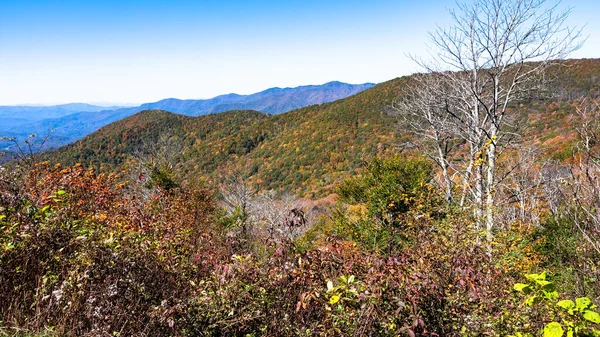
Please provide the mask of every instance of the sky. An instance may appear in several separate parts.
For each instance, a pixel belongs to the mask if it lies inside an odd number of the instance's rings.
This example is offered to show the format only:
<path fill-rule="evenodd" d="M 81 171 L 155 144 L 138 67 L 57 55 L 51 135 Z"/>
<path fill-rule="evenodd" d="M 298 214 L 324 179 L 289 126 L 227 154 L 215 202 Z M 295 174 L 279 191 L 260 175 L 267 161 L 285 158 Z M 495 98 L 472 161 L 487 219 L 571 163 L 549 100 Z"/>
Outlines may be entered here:
<path fill-rule="evenodd" d="M 184 99 L 208 98 L 227 93 L 249 94 L 273 87 L 293 87 L 301 85 L 320 84 L 335 80 L 349 83 L 382 82 L 420 70 L 406 55 L 426 55 L 427 34 L 438 25 L 444 27 L 450 23 L 449 9 L 455 7 L 455 0 L 411 1 L 391 0 L 331 0 L 189 1 L 115 0 L 93 1 L 53 1 L 3 0 L 0 4 L 0 105 L 36 104 L 47 105 L 74 102 L 110 105 L 117 104 L 133 105 L 172 97 Z M 561 6 L 573 6 L 569 25 L 585 26 L 583 33 L 588 39 L 582 48 L 572 54 L 573 58 L 600 58 L 600 0 L 564 0 Z"/>

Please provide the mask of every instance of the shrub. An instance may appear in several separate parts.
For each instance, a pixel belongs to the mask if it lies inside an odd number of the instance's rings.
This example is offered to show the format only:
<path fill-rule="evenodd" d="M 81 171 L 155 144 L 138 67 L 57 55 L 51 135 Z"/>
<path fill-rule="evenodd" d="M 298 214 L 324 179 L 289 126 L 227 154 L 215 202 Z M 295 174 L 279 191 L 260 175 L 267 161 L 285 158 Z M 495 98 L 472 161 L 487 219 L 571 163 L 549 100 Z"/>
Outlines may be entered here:
<path fill-rule="evenodd" d="M 340 196 L 340 202 L 333 214 L 330 224 L 323 224 L 315 230 L 325 230 L 327 234 L 332 234 L 338 237 L 354 241 L 369 249 L 388 251 L 408 240 L 411 230 L 411 226 L 416 223 L 410 220 L 416 216 L 437 217 L 442 217 L 444 213 L 443 204 L 434 189 L 430 184 L 432 171 L 430 162 L 423 159 L 400 156 L 376 159 L 367 164 L 361 173 L 342 182 L 336 191 Z"/>
<path fill-rule="evenodd" d="M 528 283 L 516 283 L 513 288 L 525 297 L 522 305 L 518 307 L 518 311 L 510 314 L 511 317 L 507 319 L 516 331 L 514 336 L 533 336 L 542 335 L 546 337 L 579 336 L 600 336 L 600 316 L 589 298 L 585 297 L 578 298 L 574 301 L 569 299 L 560 300 L 561 296 L 555 287 L 554 283 L 547 279 L 547 273 L 543 272 L 539 274 L 525 274 Z"/>
<path fill-rule="evenodd" d="M 51 167 L 41 163 L 30 172 L 20 192 L 21 202 L 10 207 L 3 206 L 0 229 L 0 316 L 2 321 L 24 329 L 40 332 L 49 327 L 61 335 L 100 335 L 113 334 L 170 335 L 176 332 L 175 322 L 177 314 L 191 290 L 189 282 L 209 272 L 223 255 L 223 245 L 210 226 L 214 208 L 210 192 L 201 186 L 190 190 L 181 189 L 167 193 L 156 190 L 147 195 L 131 194 L 124 183 L 118 183 L 115 176 L 97 175 L 78 166 L 73 168 Z"/>

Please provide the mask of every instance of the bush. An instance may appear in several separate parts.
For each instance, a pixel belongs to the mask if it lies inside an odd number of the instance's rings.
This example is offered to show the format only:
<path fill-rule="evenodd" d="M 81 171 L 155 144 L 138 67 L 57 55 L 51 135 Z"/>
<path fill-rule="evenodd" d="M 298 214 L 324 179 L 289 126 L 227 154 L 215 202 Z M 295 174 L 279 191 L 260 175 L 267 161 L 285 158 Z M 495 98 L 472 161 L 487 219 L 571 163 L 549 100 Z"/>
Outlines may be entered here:
<path fill-rule="evenodd" d="M 561 296 L 556 289 L 554 282 L 548 280 L 546 271 L 539 274 L 525 274 L 528 283 L 518 283 L 514 285 L 514 289 L 525 297 L 522 304 L 517 309 L 503 318 L 508 328 L 513 329 L 516 337 L 529 336 L 559 337 L 566 336 L 600 336 L 600 316 L 589 298 L 585 297 L 578 298 L 574 301 L 567 299 L 560 300 Z"/>
<path fill-rule="evenodd" d="M 324 221 L 316 226 L 308 235 L 314 237 L 324 237 L 331 235 L 347 240 L 351 240 L 370 250 L 390 251 L 406 243 L 412 235 L 416 222 L 412 221 L 416 216 L 432 217 L 440 220 L 445 214 L 445 205 L 441 200 L 430 183 L 432 174 L 431 163 L 421 158 L 414 158 L 402 156 L 395 156 L 388 158 L 380 158 L 366 164 L 364 170 L 356 176 L 343 181 L 337 189 L 340 199 L 331 219 Z"/>
<path fill-rule="evenodd" d="M 99 335 L 114 334 L 169 335 L 174 333 L 176 316 L 190 292 L 190 281 L 207 273 L 222 256 L 222 246 L 218 236 L 210 230 L 211 218 L 214 209 L 210 193 L 205 188 L 199 187 L 189 191 L 183 189 L 167 194 L 157 189 L 144 196 L 129 193 L 126 184 L 118 183 L 115 176 L 97 175 L 78 166 L 73 168 L 49 167 L 42 163 L 30 172 L 20 193 L 22 197 L 19 205 L 3 205 L 0 231 L 0 316 L 5 323 L 38 332 L 50 328 L 61 335 Z"/>
<path fill-rule="evenodd" d="M 0 319 L 8 328 L 17 327 L 34 332 L 53 331 L 59 335 L 287 336 L 477 336 L 509 331 L 500 319 L 504 311 L 513 314 L 519 311 L 506 290 L 506 283 L 513 283 L 520 255 L 506 258 L 508 247 L 491 252 L 474 229 L 472 220 L 460 211 L 447 208 L 429 182 L 429 165 L 424 160 L 397 157 L 379 160 L 339 188 L 345 203 L 338 203 L 338 212 L 304 236 L 303 252 L 291 240 L 265 240 L 259 254 L 249 254 L 252 250 L 240 248 L 224 227 L 223 212 L 215 207 L 211 191 L 202 185 L 191 186 L 177 182 L 170 190 L 134 183 L 123 183 L 115 176 L 98 175 L 81 167 L 65 168 L 40 164 L 34 168 L 20 186 L 14 198 L 4 198 L 0 211 Z M 498 235 L 498 246 L 512 247 L 521 234 L 515 231 L 516 239 Z M 348 232 L 358 224 L 365 227 L 358 232 Z M 520 251 L 531 253 L 526 247 L 519 247 Z"/>

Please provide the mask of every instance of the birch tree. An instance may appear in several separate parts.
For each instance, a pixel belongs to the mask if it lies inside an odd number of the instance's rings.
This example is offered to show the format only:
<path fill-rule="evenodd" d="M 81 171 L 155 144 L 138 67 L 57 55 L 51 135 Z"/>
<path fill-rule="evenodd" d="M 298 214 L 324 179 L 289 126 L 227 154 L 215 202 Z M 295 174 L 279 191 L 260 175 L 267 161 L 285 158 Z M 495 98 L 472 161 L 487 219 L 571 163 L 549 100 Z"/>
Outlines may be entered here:
<path fill-rule="evenodd" d="M 509 144 L 514 140 L 518 130 L 518 111 L 514 111 L 514 102 L 530 97 L 541 90 L 544 81 L 544 70 L 580 47 L 580 29 L 567 27 L 566 22 L 571 9 L 560 10 L 560 2 L 552 3 L 546 0 L 477 0 L 472 3 L 459 3 L 457 9 L 451 11 L 452 24 L 446 28 L 439 27 L 430 34 L 430 53 L 435 62 L 414 58 L 427 72 L 441 79 L 445 84 L 435 87 L 443 90 L 435 93 L 444 104 L 444 108 L 437 117 L 450 122 L 457 138 L 463 139 L 466 149 L 460 152 L 465 166 L 454 168 L 463 181 L 461 204 L 468 200 L 474 205 L 474 212 L 478 225 L 486 229 L 487 236 L 491 241 L 494 224 L 494 201 L 498 180 L 497 161 Z M 424 108 L 410 111 L 422 120 L 429 120 Z M 414 106 L 414 101 L 398 104 L 405 107 Z M 429 132 L 441 127 L 435 124 L 429 124 Z M 414 99 L 412 95 L 406 95 L 401 101 Z"/>

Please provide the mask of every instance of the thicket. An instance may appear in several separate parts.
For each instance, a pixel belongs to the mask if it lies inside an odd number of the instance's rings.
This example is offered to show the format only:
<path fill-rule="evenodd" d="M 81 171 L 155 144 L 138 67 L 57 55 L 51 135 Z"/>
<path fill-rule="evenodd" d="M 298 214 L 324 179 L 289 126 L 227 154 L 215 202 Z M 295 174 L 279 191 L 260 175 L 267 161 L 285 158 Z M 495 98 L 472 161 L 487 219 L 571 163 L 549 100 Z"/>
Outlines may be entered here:
<path fill-rule="evenodd" d="M 291 235 L 287 227 L 297 226 L 308 212 L 284 209 L 272 224 L 280 235 L 265 235 L 263 217 L 247 217 L 247 231 L 240 231 L 239 212 L 223 212 L 213 190 L 202 182 L 177 182 L 136 178 L 123 180 L 114 175 L 98 174 L 92 169 L 38 163 L 21 176 L 8 169 L 2 170 L 0 196 L 0 307 L 1 333 L 12 335 L 22 332 L 74 336 L 136 335 L 213 336 L 466 336 L 522 334 L 542 335 L 547 324 L 558 323 L 566 331 L 579 325 L 576 336 L 593 335 L 598 323 L 583 316 L 585 310 L 594 311 L 592 303 L 598 303 L 596 274 L 598 257 L 577 232 L 570 232 L 572 244 L 562 242 L 570 228 L 569 218 L 535 227 L 517 222 L 510 224 L 489 244 L 475 228 L 471 213 L 446 204 L 434 182 L 435 171 L 427 159 L 403 156 L 377 159 L 367 164 L 361 173 L 338 186 L 339 199 L 307 232 Z M 524 273 L 548 271 L 548 280 L 562 292 L 562 300 L 590 297 L 589 303 L 575 322 L 552 303 L 527 305 L 512 285 L 521 282 Z M 563 287 L 572 277 L 583 278 L 588 287 Z M 557 243 L 564 243 L 563 250 L 553 250 Z"/>

